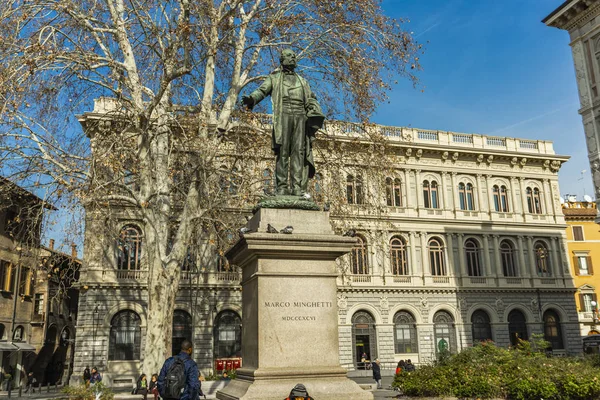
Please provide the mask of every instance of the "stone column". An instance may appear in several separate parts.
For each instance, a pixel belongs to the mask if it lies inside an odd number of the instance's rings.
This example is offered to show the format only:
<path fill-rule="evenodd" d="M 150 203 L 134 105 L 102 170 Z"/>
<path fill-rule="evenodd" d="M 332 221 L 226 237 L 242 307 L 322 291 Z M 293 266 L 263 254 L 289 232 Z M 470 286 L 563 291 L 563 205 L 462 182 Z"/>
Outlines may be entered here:
<path fill-rule="evenodd" d="M 483 276 L 491 276 L 491 264 L 489 246 L 489 235 L 484 234 L 483 237 L 483 243 L 484 257 L 483 268 L 484 266 Z"/>
<path fill-rule="evenodd" d="M 244 367 L 237 370 L 237 379 L 233 380 L 222 390 L 217 392 L 217 398 L 223 400 L 280 400 L 286 397 L 297 383 L 303 383 L 312 397 L 319 400 L 358 399 L 373 400 L 373 394 L 363 390 L 354 382 L 347 378 L 347 371 L 340 366 L 337 284 L 338 271 L 335 260 L 350 251 L 356 239 L 337 236 L 332 232 L 327 212 L 287 209 L 263 209 L 256 212 L 247 225 L 253 233 L 245 234 L 226 254 L 229 260 L 242 269 L 242 352 Z M 267 224 L 278 226 L 293 225 L 293 234 L 270 234 L 266 232 Z"/>
<path fill-rule="evenodd" d="M 517 239 L 518 245 L 519 275 L 525 278 L 531 277 L 530 276 L 530 270 L 526 262 L 526 258 L 525 257 L 523 236 L 518 236 Z"/>
<path fill-rule="evenodd" d="M 459 259 L 461 275 L 463 278 L 468 276 L 468 274 L 465 257 L 464 244 L 464 234 L 462 233 L 458 233 L 457 236 L 458 247 Z"/>
<path fill-rule="evenodd" d="M 553 277 L 560 278 L 564 277 L 560 262 L 558 247 L 558 242 L 557 244 L 559 238 L 554 235 L 551 239 L 551 253 L 552 257 L 551 258 L 552 262 L 551 269 Z"/>
<path fill-rule="evenodd" d="M 420 232 L 421 254 L 422 276 L 424 285 L 427 276 L 431 276 L 431 272 L 430 267 L 428 261 L 428 256 L 427 245 L 426 241 L 427 233 L 425 232 Z"/>
<path fill-rule="evenodd" d="M 415 189 L 416 194 L 417 204 L 417 209 L 422 209 L 424 206 L 423 198 L 422 195 L 423 191 L 421 179 L 420 174 L 420 170 L 416 168 L 415 173 L 415 178 L 416 186 L 415 184 L 416 190 Z"/>
<path fill-rule="evenodd" d="M 477 174 L 477 178 L 475 184 L 473 188 L 473 195 L 474 197 L 473 202 L 475 207 L 475 211 L 479 212 L 484 211 L 483 206 L 483 202 L 481 198 L 481 194 L 480 187 L 482 184 L 482 176 L 481 174 Z"/>
<path fill-rule="evenodd" d="M 449 250 L 447 273 L 448 276 L 457 276 L 454 272 L 455 259 L 454 254 L 454 249 L 452 237 L 454 235 L 449 233 L 446 236 L 447 246 Z"/>
<path fill-rule="evenodd" d="M 447 172 L 443 171 L 442 172 L 441 183 L 442 195 L 438 196 L 442 203 L 440 209 L 445 210 L 450 208 L 448 207 L 450 203 L 448 200 L 447 189 Z"/>
<path fill-rule="evenodd" d="M 500 251 L 500 246 L 499 235 L 493 235 L 493 243 L 494 265 L 491 269 L 491 274 L 495 279 L 498 283 L 498 277 L 503 275 L 502 270 L 501 272 L 502 266 Z"/>
<path fill-rule="evenodd" d="M 550 208 L 547 213 L 553 216 L 556 217 L 556 213 L 555 194 L 554 189 L 552 183 L 548 180 L 546 178 L 545 182 L 547 187 L 548 187 L 550 200 Z"/>
<path fill-rule="evenodd" d="M 530 265 L 530 269 L 531 277 L 534 278 L 538 277 L 536 265 L 535 261 L 535 257 L 533 241 L 533 237 L 531 236 L 527 236 L 527 244 L 529 257 L 528 257 Z"/>
<path fill-rule="evenodd" d="M 487 174 L 485 179 L 486 183 L 486 190 L 488 201 L 488 210 L 490 214 L 495 211 L 495 207 L 493 201 L 493 194 L 491 181 L 492 175 L 488 174 Z"/>
<path fill-rule="evenodd" d="M 416 241 L 417 233 L 412 230 L 409 234 L 410 263 L 409 267 L 411 271 L 411 276 L 417 276 L 422 277 L 422 266 L 419 265 L 416 254 Z"/>
<path fill-rule="evenodd" d="M 523 217 L 528 211 L 527 200 L 527 196 L 524 184 L 524 178 L 521 177 L 517 179 L 519 179 L 519 183 L 521 195 L 521 199 L 522 211 Z"/>
<path fill-rule="evenodd" d="M 404 176 L 405 186 L 404 184 L 405 191 L 404 189 L 405 197 L 405 207 L 408 209 L 412 207 L 411 189 L 410 174 L 411 169 L 405 169 L 404 172 Z"/>
<path fill-rule="evenodd" d="M 518 212 L 518 203 L 516 195 L 516 188 L 514 184 L 514 178 L 509 178 L 510 188 L 509 187 L 512 204 L 510 204 L 509 212 L 516 213 Z"/>
<path fill-rule="evenodd" d="M 458 188 L 458 184 L 456 180 L 457 173 L 452 171 L 451 176 L 452 188 L 454 189 L 452 190 L 453 196 L 453 204 L 452 206 L 455 213 L 459 209 Z"/>
<path fill-rule="evenodd" d="M 553 215 L 553 211 L 552 213 L 553 208 L 551 205 L 552 199 L 550 193 L 550 188 L 548 183 L 548 179 L 544 179 L 542 183 L 542 189 L 543 187 L 542 194 L 543 198 L 544 210 L 543 214 L 552 215 Z"/>

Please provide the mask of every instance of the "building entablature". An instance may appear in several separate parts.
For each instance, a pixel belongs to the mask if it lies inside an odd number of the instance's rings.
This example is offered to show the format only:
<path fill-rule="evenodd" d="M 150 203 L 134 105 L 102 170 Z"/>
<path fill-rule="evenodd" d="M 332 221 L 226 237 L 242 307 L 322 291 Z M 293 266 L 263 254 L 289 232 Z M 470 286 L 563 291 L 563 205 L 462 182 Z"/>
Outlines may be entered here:
<path fill-rule="evenodd" d="M 600 9 L 600 1 L 596 0 L 567 0 L 545 18 L 541 21 L 549 26 L 569 31 L 588 22 L 597 15 Z"/>

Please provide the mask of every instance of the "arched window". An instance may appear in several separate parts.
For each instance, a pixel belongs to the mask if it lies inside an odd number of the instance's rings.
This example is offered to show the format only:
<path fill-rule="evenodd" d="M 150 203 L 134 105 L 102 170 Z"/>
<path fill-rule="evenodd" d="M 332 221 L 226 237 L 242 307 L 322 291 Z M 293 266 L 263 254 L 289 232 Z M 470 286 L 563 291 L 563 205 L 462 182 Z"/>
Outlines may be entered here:
<path fill-rule="evenodd" d="M 44 345 L 47 346 L 54 348 L 55 344 L 56 344 L 57 334 L 58 333 L 57 328 L 55 324 L 51 324 L 48 328 L 46 332 L 46 336 L 44 341 Z"/>
<path fill-rule="evenodd" d="M 510 312 L 508 316 L 509 330 L 509 335 L 510 341 L 513 346 L 517 345 L 519 339 L 524 340 L 528 340 L 528 332 L 527 328 L 526 319 L 523 313 L 519 310 L 515 309 Z"/>
<path fill-rule="evenodd" d="M 465 184 L 461 182 L 458 186 L 459 198 L 460 210 L 474 210 L 473 184 L 469 183 Z"/>
<path fill-rule="evenodd" d="M 124 310 L 119 312 L 112 318 L 111 323 L 109 345 L 109 360 L 140 360 L 141 336 L 141 321 L 139 315 L 133 311 L 129 310 Z"/>
<path fill-rule="evenodd" d="M 214 332 L 214 350 L 215 358 L 224 358 L 241 357 L 241 319 L 238 314 L 232 311 L 227 310 L 220 313 L 216 318 Z"/>
<path fill-rule="evenodd" d="M 367 254 L 367 249 L 366 240 L 360 236 L 356 236 L 357 241 L 351 252 L 351 264 L 352 274 L 356 275 L 361 274 L 369 274 L 369 268 Z"/>
<path fill-rule="evenodd" d="M 363 360 L 374 361 L 377 357 L 377 339 L 375 327 L 375 321 L 372 315 L 365 311 L 357 311 L 352 317 L 352 337 L 354 353 L 354 359 L 358 367 L 363 369 L 367 366 Z"/>
<path fill-rule="evenodd" d="M 507 186 L 502 185 L 500 188 L 500 210 L 498 211 L 505 212 L 509 212 L 508 191 L 506 187 Z"/>
<path fill-rule="evenodd" d="M 542 210 L 540 196 L 540 192 L 537 187 L 532 190 L 531 186 L 526 188 L 527 201 L 528 209 L 529 213 L 536 214 L 542 214 Z"/>
<path fill-rule="evenodd" d="M 492 334 L 490 320 L 488 313 L 483 310 L 476 310 L 471 317 L 472 328 L 473 344 L 484 341 L 492 340 Z"/>
<path fill-rule="evenodd" d="M 431 274 L 434 276 L 445 276 L 446 272 L 444 248 L 440 240 L 435 238 L 431 238 L 428 244 L 430 263 Z"/>
<path fill-rule="evenodd" d="M 121 229 L 117 245 L 118 256 L 117 259 L 117 267 L 121 270 L 139 270 L 141 267 L 140 258 L 141 260 L 142 236 L 141 230 L 137 227 L 133 225 L 126 225 Z"/>
<path fill-rule="evenodd" d="M 538 276 L 543 277 L 549 277 L 552 275 L 550 265 L 549 252 L 546 246 L 543 242 L 539 241 L 535 243 L 534 247 L 536 266 Z"/>
<path fill-rule="evenodd" d="M 407 257 L 406 245 L 403 239 L 399 237 L 393 237 L 390 242 L 390 252 L 391 270 L 393 275 L 409 275 Z"/>
<path fill-rule="evenodd" d="M 468 275 L 475 277 L 483 276 L 483 271 L 480 258 L 480 248 L 477 242 L 473 239 L 468 239 L 465 243 L 465 252 L 467 268 Z"/>
<path fill-rule="evenodd" d="M 180 354 L 181 348 L 181 344 L 186 340 L 192 340 L 192 318 L 190 314 L 183 310 L 175 310 L 173 314 L 172 341 L 172 355 Z"/>
<path fill-rule="evenodd" d="M 500 190 L 498 185 L 494 185 L 492 190 L 493 196 L 494 208 L 496 212 L 499 212 L 501 208 L 500 207 Z"/>
<path fill-rule="evenodd" d="M 273 193 L 273 180 L 272 171 L 268 168 L 263 170 L 263 193 L 267 195 L 269 195 Z"/>
<path fill-rule="evenodd" d="M 434 324 L 434 333 L 436 354 L 446 350 L 453 353 L 456 352 L 456 338 L 453 318 L 447 311 L 438 311 L 434 316 L 433 320 Z"/>
<path fill-rule="evenodd" d="M 514 257 L 514 248 L 511 242 L 507 240 L 503 240 L 500 245 L 500 252 L 503 271 L 503 275 L 506 277 L 517 277 L 517 270 Z"/>
<path fill-rule="evenodd" d="M 411 313 L 404 311 L 398 311 L 394 317 L 395 347 L 395 354 L 406 353 L 418 353 L 418 345 L 416 321 Z"/>
<path fill-rule="evenodd" d="M 438 186 L 436 181 L 429 182 L 427 180 L 423 182 L 423 186 L 424 208 L 432 208 L 436 209 L 439 208 L 437 188 Z"/>
<path fill-rule="evenodd" d="M 181 270 L 184 271 L 197 271 L 197 255 L 195 250 L 197 246 L 188 246 L 186 250 L 186 254 L 181 265 Z"/>
<path fill-rule="evenodd" d="M 20 342 L 25 340 L 25 335 L 24 337 L 25 332 L 23 326 L 20 326 L 20 325 L 16 327 L 13 332 L 13 341 L 16 342 Z"/>
<path fill-rule="evenodd" d="M 398 207 L 402 206 L 401 185 L 401 181 L 397 178 L 393 179 L 389 177 L 386 180 L 386 204 L 389 206 L 393 206 Z"/>
<path fill-rule="evenodd" d="M 559 315 L 553 310 L 548 310 L 543 314 L 544 330 L 544 339 L 550 343 L 552 350 L 560 349 L 564 349 Z"/>
<path fill-rule="evenodd" d="M 352 175 L 347 175 L 347 185 L 346 192 L 347 200 L 348 204 L 363 204 L 363 185 L 362 178 L 359 174 L 356 178 Z"/>

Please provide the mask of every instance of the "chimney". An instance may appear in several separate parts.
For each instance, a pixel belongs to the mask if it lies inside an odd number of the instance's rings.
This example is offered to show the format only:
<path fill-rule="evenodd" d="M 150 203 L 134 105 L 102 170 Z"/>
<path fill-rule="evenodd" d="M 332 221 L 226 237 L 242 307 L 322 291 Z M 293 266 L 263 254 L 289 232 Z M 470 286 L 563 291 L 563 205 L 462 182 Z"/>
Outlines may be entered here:
<path fill-rule="evenodd" d="M 50 239 L 49 242 L 49 248 L 50 250 L 54 250 L 55 239 L 54 241 L 54 239 Z"/>
<path fill-rule="evenodd" d="M 71 247 L 72 252 L 72 256 L 73 258 L 77 258 L 77 246 L 76 244 L 72 244 Z"/>

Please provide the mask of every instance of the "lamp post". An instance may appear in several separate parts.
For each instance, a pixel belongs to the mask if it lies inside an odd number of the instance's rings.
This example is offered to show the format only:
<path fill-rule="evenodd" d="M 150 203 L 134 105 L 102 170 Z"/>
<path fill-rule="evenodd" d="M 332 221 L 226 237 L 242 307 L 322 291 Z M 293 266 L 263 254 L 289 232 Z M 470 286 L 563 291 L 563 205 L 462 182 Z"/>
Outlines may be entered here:
<path fill-rule="evenodd" d="M 594 300 L 590 303 L 592 307 L 593 319 L 593 321 L 592 326 L 595 327 L 595 326 L 598 321 L 598 307 L 597 309 L 598 303 Z"/>

